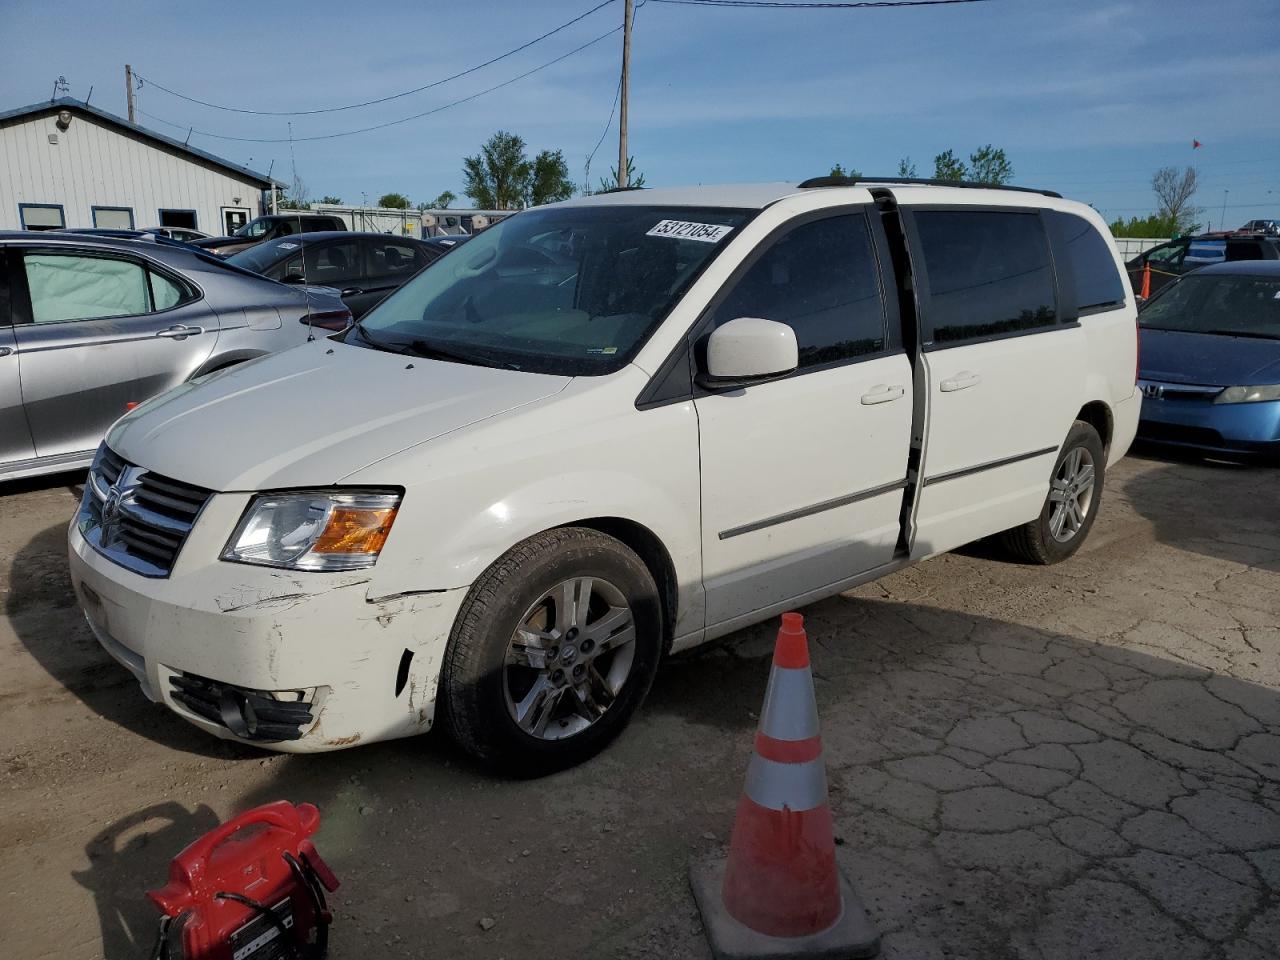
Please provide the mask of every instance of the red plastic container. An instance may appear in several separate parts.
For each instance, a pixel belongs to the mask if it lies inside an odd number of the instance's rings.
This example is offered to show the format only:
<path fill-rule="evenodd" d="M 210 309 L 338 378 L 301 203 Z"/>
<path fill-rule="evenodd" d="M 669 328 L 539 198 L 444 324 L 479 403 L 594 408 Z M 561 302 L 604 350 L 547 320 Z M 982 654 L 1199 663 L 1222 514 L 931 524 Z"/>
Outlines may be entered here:
<path fill-rule="evenodd" d="M 323 895 L 309 885 L 317 882 L 332 893 L 340 884 L 308 838 L 319 829 L 320 815 L 314 804 L 277 801 L 245 812 L 192 843 L 171 862 L 167 885 L 146 895 L 180 928 L 181 960 L 274 960 L 278 957 L 315 956 L 330 918 L 323 904 Z M 245 897 L 276 913 L 278 923 L 253 906 L 234 898 Z M 290 854 L 302 868 L 301 877 L 285 856 Z M 282 938 L 281 925 L 289 939 Z"/>

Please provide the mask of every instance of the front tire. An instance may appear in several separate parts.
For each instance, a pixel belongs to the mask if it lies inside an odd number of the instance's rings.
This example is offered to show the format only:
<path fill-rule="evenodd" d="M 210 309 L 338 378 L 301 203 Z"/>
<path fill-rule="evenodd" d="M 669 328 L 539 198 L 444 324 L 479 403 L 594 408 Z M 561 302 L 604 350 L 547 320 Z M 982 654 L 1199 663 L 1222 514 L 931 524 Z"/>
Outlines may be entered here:
<path fill-rule="evenodd" d="M 1093 524 L 1100 506 L 1105 473 L 1105 451 L 1100 437 L 1093 426 L 1082 421 L 1075 421 L 1060 451 L 1051 475 L 1050 489 L 1039 517 L 1021 526 L 1005 532 L 1003 538 L 1005 547 L 1016 557 L 1026 562 L 1045 565 L 1061 562 L 1070 557 L 1081 547 Z"/>
<path fill-rule="evenodd" d="M 439 697 L 441 717 L 458 745 L 487 765 L 518 775 L 537 776 L 581 763 L 603 749 L 626 725 L 653 683 L 663 646 L 662 617 L 658 589 L 646 565 L 620 541 L 591 529 L 569 527 L 542 532 L 511 549 L 483 573 L 465 598 L 452 632 L 442 668 Z"/>

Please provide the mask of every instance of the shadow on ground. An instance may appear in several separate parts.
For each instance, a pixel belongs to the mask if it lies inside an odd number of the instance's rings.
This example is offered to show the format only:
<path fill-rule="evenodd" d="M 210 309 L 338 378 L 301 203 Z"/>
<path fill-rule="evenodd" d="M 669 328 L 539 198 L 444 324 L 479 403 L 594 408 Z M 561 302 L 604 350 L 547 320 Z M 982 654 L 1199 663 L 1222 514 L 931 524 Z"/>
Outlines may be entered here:
<path fill-rule="evenodd" d="M 891 957 L 1084 958 L 1275 957 L 1280 945 L 1280 691 L 1137 652 L 1048 631 L 911 604 L 837 598 L 807 609 L 841 861 L 859 887 Z M 319 803 L 326 819 L 318 844 L 342 878 L 333 955 L 407 957 L 559 956 L 697 958 L 708 956 L 684 881 L 687 859 L 726 840 L 769 666 L 772 628 L 743 631 L 715 649 L 668 664 L 635 724 L 605 754 L 580 768 L 531 782 L 495 779 L 463 762 L 435 736 L 321 756 L 239 760 L 237 766 L 270 770 L 236 803 L 237 810 L 280 797 Z M 129 878 L 163 878 L 163 863 L 203 826 L 199 811 L 185 819 L 191 834 L 180 840 L 169 816 L 142 853 L 92 857 L 111 843 L 95 837 L 82 883 L 96 892 L 109 943 L 150 921 L 150 906 L 116 893 Z M 486 932 L 476 925 L 485 916 L 498 922 Z"/>

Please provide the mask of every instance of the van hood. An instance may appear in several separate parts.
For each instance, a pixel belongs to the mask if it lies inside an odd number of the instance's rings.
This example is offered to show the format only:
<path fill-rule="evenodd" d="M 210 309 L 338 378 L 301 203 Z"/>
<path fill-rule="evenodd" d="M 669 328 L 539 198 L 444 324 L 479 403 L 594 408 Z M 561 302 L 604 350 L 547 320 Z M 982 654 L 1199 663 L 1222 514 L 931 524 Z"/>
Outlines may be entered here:
<path fill-rule="evenodd" d="M 1165 382 L 1224 386 L 1280 383 L 1280 340 L 1274 340 L 1166 330 L 1142 327 L 1140 337 L 1140 365 L 1142 378 Z"/>
<path fill-rule="evenodd" d="M 178 387 L 145 403 L 117 422 L 108 433 L 107 444 L 126 460 L 179 480 L 222 492 L 330 485 L 370 464 L 421 443 L 562 391 L 571 378 L 444 362 L 367 349 L 325 339 L 253 361 Z"/>

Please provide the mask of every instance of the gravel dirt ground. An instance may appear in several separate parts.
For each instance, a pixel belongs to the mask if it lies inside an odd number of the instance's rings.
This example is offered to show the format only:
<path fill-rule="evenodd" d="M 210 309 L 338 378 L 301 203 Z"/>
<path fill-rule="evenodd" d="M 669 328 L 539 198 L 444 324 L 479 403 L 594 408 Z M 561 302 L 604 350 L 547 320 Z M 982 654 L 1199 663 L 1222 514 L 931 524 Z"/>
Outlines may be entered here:
<path fill-rule="evenodd" d="M 1052 569 L 1011 564 L 979 544 L 806 609 L 842 864 L 861 891 L 889 958 L 1067 958 L 1272 960 L 1280 954 L 1280 505 L 1275 469 L 1130 457 L 1110 473 L 1101 515 L 1082 553 Z M 212 740 L 143 698 L 132 679 L 97 647 L 74 604 L 66 574 L 63 537 L 81 479 L 64 477 L 0 488 L 0 957 L 19 958 L 145 957 L 156 918 L 142 891 L 163 882 L 168 859 L 220 819 L 272 798 L 315 801 L 326 817 L 317 844 L 341 878 L 332 957 L 708 959 L 686 878 L 687 860 L 726 842 L 768 670 L 773 627 L 759 627 L 665 668 L 635 723 L 608 752 L 580 769 L 520 783 L 484 775 L 436 735 L 321 756 L 279 757 Z"/>

